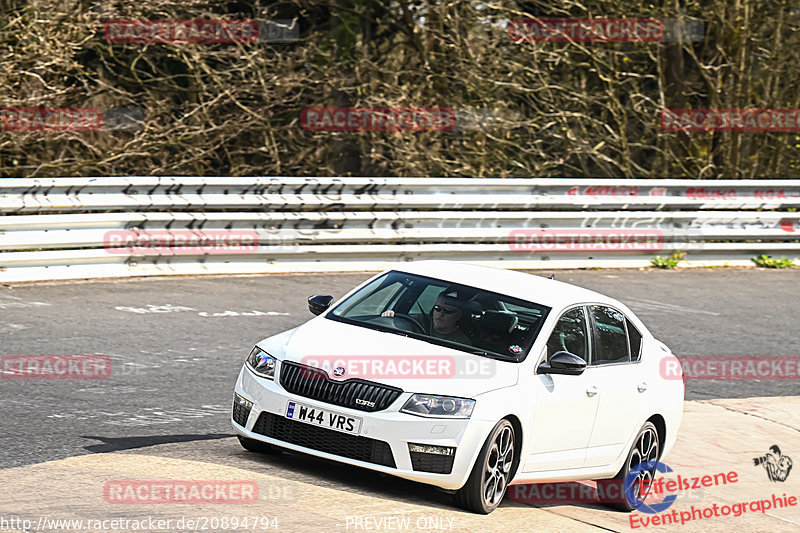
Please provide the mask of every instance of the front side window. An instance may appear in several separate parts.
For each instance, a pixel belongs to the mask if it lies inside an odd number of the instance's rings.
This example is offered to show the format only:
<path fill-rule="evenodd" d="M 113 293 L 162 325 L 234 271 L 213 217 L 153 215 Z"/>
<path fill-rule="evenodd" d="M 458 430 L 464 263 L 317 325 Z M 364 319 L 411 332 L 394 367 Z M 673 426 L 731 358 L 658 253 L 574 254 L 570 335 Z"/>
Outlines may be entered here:
<path fill-rule="evenodd" d="M 404 288 L 400 282 L 396 282 L 387 284 L 378 284 L 372 288 L 373 282 L 367 289 L 375 289 L 369 290 L 364 294 L 364 298 L 356 300 L 352 306 L 348 309 L 348 313 L 355 315 L 370 315 L 374 314 L 379 315 L 387 306 L 390 301 L 397 296 Z"/>
<path fill-rule="evenodd" d="M 576 307 L 564 313 L 559 319 L 547 342 L 547 357 L 548 363 L 552 355 L 560 351 L 565 351 L 581 357 L 588 363 L 589 357 L 588 337 L 584 312 L 582 307 Z"/>
<path fill-rule="evenodd" d="M 615 309 L 604 306 L 591 306 L 590 310 L 597 330 L 598 343 L 593 364 L 599 365 L 626 362 L 630 361 L 628 342 L 625 326 L 625 319 L 623 314 Z"/>
<path fill-rule="evenodd" d="M 447 288 L 447 284 L 438 285 L 430 284 L 425 288 L 417 299 L 412 308 L 412 312 L 427 315 L 431 314 L 438 298 L 441 293 Z"/>
<path fill-rule="evenodd" d="M 475 354 L 518 362 L 524 360 L 538 333 L 550 308 L 513 297 L 439 279 L 392 271 L 374 280 L 355 292 L 327 314 L 327 318 L 382 331 L 408 336 Z"/>

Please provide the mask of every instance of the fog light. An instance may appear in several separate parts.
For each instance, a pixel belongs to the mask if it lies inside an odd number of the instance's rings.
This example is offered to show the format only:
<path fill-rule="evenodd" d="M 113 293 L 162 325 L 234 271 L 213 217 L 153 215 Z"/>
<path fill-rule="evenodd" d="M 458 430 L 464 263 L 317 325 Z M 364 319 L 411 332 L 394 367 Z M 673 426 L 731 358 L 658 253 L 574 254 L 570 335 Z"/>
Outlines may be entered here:
<path fill-rule="evenodd" d="M 408 443 L 410 453 L 422 453 L 446 456 L 453 456 L 455 453 L 456 447 L 436 446 L 431 445 Z"/>
<path fill-rule="evenodd" d="M 235 403 L 249 410 L 253 407 L 253 402 L 250 401 L 246 399 L 235 393 L 234 392 L 235 399 Z"/>
<path fill-rule="evenodd" d="M 233 421 L 240 426 L 246 427 L 253 405 L 253 402 L 246 399 L 235 393 L 234 394 L 234 400 L 232 414 Z"/>
<path fill-rule="evenodd" d="M 424 444 L 408 443 L 412 468 L 415 471 L 443 474 L 451 474 L 454 463 L 456 448 L 452 447 L 430 445 Z"/>

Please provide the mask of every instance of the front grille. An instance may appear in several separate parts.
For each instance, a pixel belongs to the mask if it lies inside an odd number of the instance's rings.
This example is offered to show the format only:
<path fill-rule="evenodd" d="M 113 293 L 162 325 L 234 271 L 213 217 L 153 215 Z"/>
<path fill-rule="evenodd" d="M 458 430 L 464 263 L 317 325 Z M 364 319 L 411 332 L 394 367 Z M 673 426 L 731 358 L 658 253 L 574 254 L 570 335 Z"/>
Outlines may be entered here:
<path fill-rule="evenodd" d="M 359 410 L 371 412 L 379 411 L 387 408 L 403 393 L 402 389 L 359 379 L 351 379 L 343 381 L 331 380 L 324 370 L 288 361 L 283 361 L 280 366 L 280 383 L 287 391 L 302 396 L 337 405 Z M 357 399 L 374 405 L 356 403 Z"/>
<path fill-rule="evenodd" d="M 283 441 L 316 450 L 370 463 L 396 468 L 390 445 L 386 442 L 365 437 L 347 434 L 287 419 L 283 417 L 266 412 L 262 412 L 253 428 L 253 432 Z"/>
<path fill-rule="evenodd" d="M 447 474 L 451 474 L 454 460 L 454 455 L 447 456 L 443 455 L 415 452 L 410 452 L 413 470 L 425 472 Z"/>
<path fill-rule="evenodd" d="M 233 419 L 239 426 L 245 427 L 251 410 L 251 408 L 247 408 L 239 404 L 234 400 L 233 407 Z"/>

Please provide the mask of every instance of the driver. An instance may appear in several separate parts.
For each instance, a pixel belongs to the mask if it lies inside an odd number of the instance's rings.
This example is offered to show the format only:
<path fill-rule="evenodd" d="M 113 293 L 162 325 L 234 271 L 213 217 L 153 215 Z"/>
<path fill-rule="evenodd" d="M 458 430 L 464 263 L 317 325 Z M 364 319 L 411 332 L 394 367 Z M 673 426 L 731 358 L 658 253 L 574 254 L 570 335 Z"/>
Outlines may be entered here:
<path fill-rule="evenodd" d="M 432 310 L 432 324 L 428 333 L 432 337 L 438 338 L 467 345 L 472 345 L 471 339 L 460 329 L 459 324 L 464 312 L 460 306 L 455 305 L 458 301 L 456 292 L 446 289 L 439 294 Z M 391 317 L 395 316 L 395 312 L 391 310 L 387 310 L 380 316 Z"/>

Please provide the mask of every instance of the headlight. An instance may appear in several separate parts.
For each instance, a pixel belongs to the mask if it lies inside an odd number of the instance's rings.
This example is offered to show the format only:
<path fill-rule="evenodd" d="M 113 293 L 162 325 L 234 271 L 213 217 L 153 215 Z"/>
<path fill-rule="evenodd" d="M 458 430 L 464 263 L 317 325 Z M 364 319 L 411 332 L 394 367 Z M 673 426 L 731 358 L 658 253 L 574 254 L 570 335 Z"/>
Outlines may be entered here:
<path fill-rule="evenodd" d="M 258 375 L 270 379 L 274 379 L 276 364 L 277 360 L 256 346 L 251 352 L 246 361 L 247 365 Z"/>
<path fill-rule="evenodd" d="M 475 400 L 462 398 L 439 396 L 420 394 L 413 394 L 401 409 L 401 412 L 422 416 L 439 417 L 470 418 L 475 405 Z"/>

